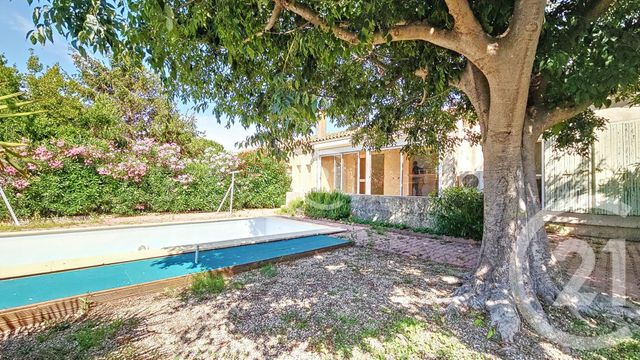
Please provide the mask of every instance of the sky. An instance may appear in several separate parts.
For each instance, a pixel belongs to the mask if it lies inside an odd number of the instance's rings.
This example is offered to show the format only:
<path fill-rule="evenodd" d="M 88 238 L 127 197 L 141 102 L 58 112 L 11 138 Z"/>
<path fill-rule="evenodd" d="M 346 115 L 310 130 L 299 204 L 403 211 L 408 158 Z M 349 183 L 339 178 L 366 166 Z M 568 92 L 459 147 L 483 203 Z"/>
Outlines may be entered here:
<path fill-rule="evenodd" d="M 68 41 L 54 32 L 54 44 L 48 43 L 44 46 L 39 44 L 33 45 L 24 35 L 34 27 L 31 18 L 32 11 L 25 0 L 0 1 L 0 23 L 3 27 L 2 36 L 0 40 L 0 52 L 4 54 L 10 65 L 14 65 L 23 72 L 26 68 L 26 62 L 32 49 L 35 55 L 39 57 L 42 64 L 48 67 L 57 63 L 68 73 L 74 75 L 75 69 L 71 56 L 71 47 Z M 237 151 L 236 143 L 241 141 L 253 133 L 253 128 L 245 129 L 239 125 L 235 125 L 228 129 L 222 124 L 217 123 L 210 109 L 202 113 L 193 113 L 191 104 L 184 104 L 178 103 L 179 111 L 186 115 L 194 114 L 197 120 L 198 129 L 204 132 L 205 136 L 221 144 L 229 151 Z"/>

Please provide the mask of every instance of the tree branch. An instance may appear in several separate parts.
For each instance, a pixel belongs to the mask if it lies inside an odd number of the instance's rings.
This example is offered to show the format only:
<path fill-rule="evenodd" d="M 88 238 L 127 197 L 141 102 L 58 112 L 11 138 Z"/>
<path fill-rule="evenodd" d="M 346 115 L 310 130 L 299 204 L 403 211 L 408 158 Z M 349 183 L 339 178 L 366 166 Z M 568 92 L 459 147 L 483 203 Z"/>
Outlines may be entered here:
<path fill-rule="evenodd" d="M 592 22 L 596 20 L 606 12 L 615 1 L 616 0 L 592 0 L 589 5 L 585 7 L 584 12 L 582 15 L 583 20 L 587 23 Z"/>
<path fill-rule="evenodd" d="M 378 32 L 374 34 L 372 45 L 380 45 L 388 42 L 403 41 L 414 41 L 418 40 L 428 42 L 441 47 L 460 53 L 473 61 L 481 57 L 486 50 L 486 41 L 481 40 L 478 36 L 464 36 L 467 35 L 457 31 L 453 31 L 437 28 L 424 22 L 415 22 L 407 24 L 403 23 L 393 26 L 386 32 Z M 359 44 L 360 40 L 357 33 L 341 27 L 330 25 L 313 10 L 302 4 L 298 4 L 292 1 L 286 0 L 275 0 L 280 2 L 285 9 L 294 13 L 300 16 L 312 24 L 326 31 L 332 32 L 336 38 L 340 39 L 354 45 Z M 456 2 L 461 0 L 450 0 Z"/>
<path fill-rule="evenodd" d="M 468 33 L 485 34 L 481 26 L 471 9 L 467 0 L 445 0 L 449 12 L 454 19 L 454 30 L 455 30 L 461 33 Z"/>
<path fill-rule="evenodd" d="M 307 6 L 286 0 L 274 0 L 282 5 L 286 9 L 300 16 L 309 22 L 325 31 L 331 31 L 337 38 L 352 44 L 355 44 L 359 43 L 359 39 L 356 33 L 340 27 L 331 26 L 311 9 Z"/>
<path fill-rule="evenodd" d="M 538 107 L 531 107 L 528 111 L 533 121 L 534 128 L 532 132 L 536 138 L 541 135 L 544 131 L 585 111 L 592 105 L 589 101 L 572 106 L 566 107 L 556 107 L 552 109 L 541 109 Z"/>
<path fill-rule="evenodd" d="M 490 96 L 489 85 L 487 79 L 481 71 L 472 62 L 467 62 L 466 68 L 457 81 L 454 81 L 450 84 L 465 93 L 471 102 L 475 110 L 479 120 L 483 136 L 484 136 L 488 119 L 490 106 Z"/>
<path fill-rule="evenodd" d="M 511 21 L 508 29 L 506 35 L 510 38 L 514 38 L 514 44 L 516 44 L 520 41 L 525 39 L 535 41 L 537 41 L 543 24 L 544 16 L 544 12 L 547 0 L 516 0 Z M 508 36 L 510 34 L 514 35 Z"/>
<path fill-rule="evenodd" d="M 280 15 L 284 8 L 283 8 L 282 4 L 278 1 L 276 1 L 271 15 L 263 31 L 266 32 L 272 29 L 273 27 L 276 23 Z"/>

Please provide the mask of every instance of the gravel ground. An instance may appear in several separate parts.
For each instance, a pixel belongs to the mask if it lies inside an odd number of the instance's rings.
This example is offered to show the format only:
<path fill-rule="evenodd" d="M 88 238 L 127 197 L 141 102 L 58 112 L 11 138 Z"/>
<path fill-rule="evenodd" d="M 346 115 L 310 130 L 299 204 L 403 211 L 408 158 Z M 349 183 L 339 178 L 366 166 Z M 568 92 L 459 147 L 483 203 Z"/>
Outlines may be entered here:
<path fill-rule="evenodd" d="M 491 327 L 485 315 L 472 311 L 454 316 L 446 311 L 451 296 L 469 269 L 452 266 L 397 252 L 393 244 L 412 236 L 422 236 L 424 241 L 447 241 L 469 245 L 465 240 L 426 236 L 399 231 L 388 231 L 360 225 L 342 225 L 347 231 L 340 236 L 353 241 L 355 246 L 240 274 L 228 279 L 222 292 L 196 296 L 187 289 L 169 290 L 162 293 L 98 305 L 82 316 L 18 334 L 5 334 L 0 339 L 0 359 L 335 359 L 344 358 L 367 359 L 618 359 L 639 359 L 640 342 L 623 349 L 624 353 L 608 352 L 595 354 L 568 352 L 535 335 L 525 328 L 512 344 L 504 345 Z M 562 313 L 552 310 L 553 323 L 565 330 L 575 330 L 585 335 L 597 333 L 599 328 L 564 317 Z"/>
<path fill-rule="evenodd" d="M 446 316 L 447 299 L 459 283 L 463 273 L 461 269 L 376 250 L 366 246 L 355 246 L 275 266 L 276 272 L 256 270 L 238 275 L 228 280 L 226 288 L 220 293 L 198 298 L 185 291 L 173 291 L 97 306 L 86 315 L 68 323 L 62 323 L 25 334 L 8 336 L 0 342 L 0 359 L 100 358 L 163 359 L 265 359 L 370 358 L 434 358 L 476 359 L 489 358 L 529 359 L 543 358 L 566 359 L 573 358 L 525 331 L 514 344 L 504 347 L 488 326 L 487 321 L 481 314 L 469 313 L 459 316 Z M 83 341 L 79 334 L 99 337 L 97 341 Z"/>

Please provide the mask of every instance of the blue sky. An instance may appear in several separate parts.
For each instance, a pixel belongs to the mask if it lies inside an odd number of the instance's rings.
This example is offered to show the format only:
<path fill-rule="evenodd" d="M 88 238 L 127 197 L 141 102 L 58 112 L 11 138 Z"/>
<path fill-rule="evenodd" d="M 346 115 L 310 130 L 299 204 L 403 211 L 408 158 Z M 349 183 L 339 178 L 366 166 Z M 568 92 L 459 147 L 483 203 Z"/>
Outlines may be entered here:
<path fill-rule="evenodd" d="M 3 26 L 2 39 L 0 43 L 0 52 L 4 54 L 10 64 L 15 65 L 23 72 L 26 66 L 26 62 L 31 48 L 45 66 L 50 66 L 58 63 L 68 73 L 73 74 L 75 70 L 70 55 L 71 51 L 69 43 L 63 38 L 54 34 L 54 44 L 48 43 L 44 46 L 40 45 L 32 45 L 25 37 L 26 33 L 32 29 L 31 10 L 26 1 L 22 0 L 4 1 L 0 2 L 0 22 Z M 239 125 L 235 125 L 228 129 L 223 125 L 216 122 L 215 118 L 211 115 L 211 111 L 195 114 L 199 130 L 204 132 L 206 137 L 218 142 L 228 150 L 237 150 L 235 143 L 243 140 L 252 133 L 251 129 L 245 129 Z M 185 114 L 193 114 L 190 104 L 179 104 L 180 111 Z"/>

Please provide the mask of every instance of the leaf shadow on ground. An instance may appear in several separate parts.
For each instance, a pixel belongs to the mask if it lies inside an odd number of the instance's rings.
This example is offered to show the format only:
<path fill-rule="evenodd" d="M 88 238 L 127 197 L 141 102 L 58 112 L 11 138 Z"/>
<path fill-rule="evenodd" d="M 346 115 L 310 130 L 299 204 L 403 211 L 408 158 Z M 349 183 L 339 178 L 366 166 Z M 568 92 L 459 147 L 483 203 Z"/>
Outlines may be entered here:
<path fill-rule="evenodd" d="M 0 340 L 0 359 L 28 359 L 32 360 L 69 359 L 129 359 L 152 358 L 157 357 L 157 352 L 155 348 L 140 349 L 130 345 L 130 339 L 143 339 L 149 336 L 140 326 L 142 319 L 136 312 L 120 313 L 116 316 L 103 311 L 99 311 L 69 319 L 46 323 L 36 327 Z"/>
<path fill-rule="evenodd" d="M 482 314 L 472 313 L 459 318 L 446 318 L 447 299 L 457 287 L 464 272 L 460 269 L 408 258 L 359 247 L 355 247 L 279 265 L 276 277 L 266 277 L 257 270 L 234 277 L 234 289 L 198 302 L 189 300 L 174 304 L 170 312 L 175 315 L 188 313 L 189 326 L 176 326 L 177 332 L 173 335 L 181 345 L 174 348 L 181 357 L 192 358 L 215 356 L 219 358 L 334 357 L 378 357 L 382 356 L 418 358 L 485 358 L 501 353 L 503 346 Z M 547 351 L 539 347 L 537 342 L 525 340 L 522 346 L 514 350 L 514 356 L 534 353 L 543 354 Z"/>
<path fill-rule="evenodd" d="M 222 292 L 193 296 L 186 290 L 125 299 L 117 302 L 99 305 L 86 316 L 53 333 L 50 327 L 0 341 L 0 358 L 14 359 L 21 358 L 37 359 L 54 358 L 178 358 L 183 359 L 238 358 L 242 359 L 283 358 L 439 358 L 474 359 L 491 357 L 510 358 L 571 358 L 555 347 L 525 331 L 511 346 L 504 347 L 483 314 L 470 312 L 458 317 L 447 317 L 445 311 L 450 297 L 465 274 L 465 270 L 357 246 L 275 265 L 271 272 L 258 269 L 231 277 Z M 101 346 L 89 346 L 90 350 L 80 351 L 77 332 L 84 329 L 89 340 L 83 343 L 93 345 L 91 333 L 100 324 L 110 324 L 119 321 L 118 329 L 96 331 L 108 335 Z M 43 348 L 65 352 L 64 356 L 44 356 Z"/>

